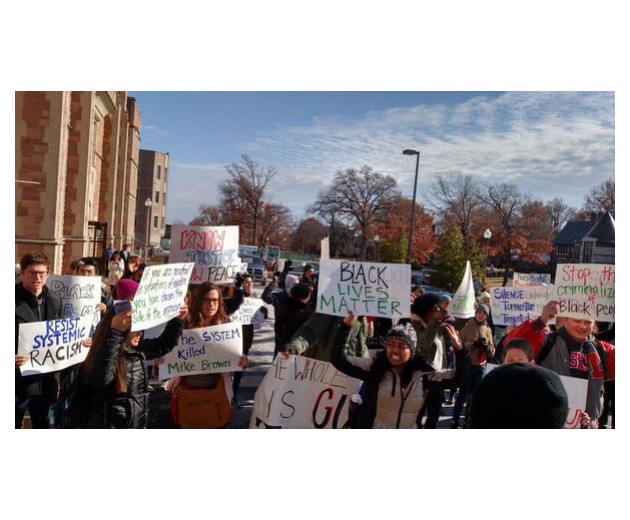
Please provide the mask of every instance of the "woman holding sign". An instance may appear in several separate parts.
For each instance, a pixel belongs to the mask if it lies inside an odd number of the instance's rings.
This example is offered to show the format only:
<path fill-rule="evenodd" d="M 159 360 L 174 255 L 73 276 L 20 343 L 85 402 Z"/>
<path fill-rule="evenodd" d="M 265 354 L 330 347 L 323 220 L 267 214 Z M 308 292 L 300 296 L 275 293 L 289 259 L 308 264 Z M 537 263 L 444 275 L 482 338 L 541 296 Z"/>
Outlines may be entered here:
<path fill-rule="evenodd" d="M 188 307 L 184 305 L 181 309 L 179 316 L 169 321 L 161 335 L 153 339 L 143 339 L 143 331 L 130 332 L 132 321 L 130 300 L 131 302 L 139 285 L 132 280 L 121 280 L 116 287 L 119 298 L 126 300 L 117 304 L 108 311 L 100 322 L 87 357 L 81 369 L 81 379 L 92 391 L 93 397 L 84 428 L 146 428 L 148 416 L 148 374 L 146 361 L 165 355 L 174 347 L 184 325 Z"/>
<path fill-rule="evenodd" d="M 231 419 L 231 402 L 233 395 L 230 373 L 209 373 L 205 374 L 178 377 L 171 379 L 167 385 L 167 389 L 173 392 L 171 407 L 174 423 L 183 428 L 218 428 L 226 426 Z M 219 286 L 206 282 L 199 285 L 191 296 L 188 329 L 202 328 L 229 323 L 230 320 L 226 311 L 224 300 Z M 247 369 L 248 361 L 246 356 L 241 356 L 239 366 Z"/>
<path fill-rule="evenodd" d="M 332 351 L 331 362 L 340 372 L 363 381 L 363 402 L 358 411 L 357 423 L 359 428 L 417 428 L 416 419 L 424 401 L 423 374 L 434 371 L 416 351 L 417 342 L 416 333 L 410 324 L 398 325 L 390 329 L 385 339 L 385 349 L 380 351 L 374 359 L 366 358 L 350 357 L 345 354 L 346 342 L 356 318 L 351 312 L 340 326 L 342 333 L 338 337 L 338 341 Z"/>

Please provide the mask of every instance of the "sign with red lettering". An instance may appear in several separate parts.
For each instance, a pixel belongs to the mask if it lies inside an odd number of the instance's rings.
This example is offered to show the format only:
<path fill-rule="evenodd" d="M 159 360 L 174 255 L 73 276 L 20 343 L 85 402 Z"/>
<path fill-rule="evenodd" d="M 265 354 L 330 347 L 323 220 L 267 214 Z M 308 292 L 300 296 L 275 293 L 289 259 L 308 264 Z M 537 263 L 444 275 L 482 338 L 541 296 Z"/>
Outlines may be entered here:
<path fill-rule="evenodd" d="M 559 303 L 559 311 L 558 316 L 607 322 L 613 322 L 615 315 L 615 266 L 606 264 L 558 264 L 556 272 L 555 284 L 556 298 Z"/>
<path fill-rule="evenodd" d="M 250 428 L 259 428 L 340 429 L 348 427 L 348 414 L 350 397 L 358 392 L 361 381 L 349 377 L 336 369 L 332 364 L 300 356 L 291 356 L 287 359 L 278 354 L 255 393 L 255 400 L 250 422 Z"/>
<path fill-rule="evenodd" d="M 200 284 L 206 282 L 222 285 L 233 283 L 234 279 L 238 273 L 242 272 L 238 246 L 239 238 L 239 226 L 195 226 L 173 225 L 171 233 L 171 247 L 169 261 L 174 262 L 194 262 L 194 266 L 190 281 L 193 284 Z"/>

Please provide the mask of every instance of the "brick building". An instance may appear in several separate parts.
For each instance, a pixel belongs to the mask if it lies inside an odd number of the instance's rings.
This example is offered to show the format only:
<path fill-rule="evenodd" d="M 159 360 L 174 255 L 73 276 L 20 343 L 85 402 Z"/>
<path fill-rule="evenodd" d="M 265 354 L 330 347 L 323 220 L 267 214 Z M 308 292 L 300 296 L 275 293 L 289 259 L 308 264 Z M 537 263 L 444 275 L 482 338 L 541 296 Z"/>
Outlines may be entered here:
<path fill-rule="evenodd" d="M 137 190 L 135 235 L 137 248 L 151 247 L 160 245 L 161 239 L 164 235 L 166 230 L 165 223 L 167 199 L 167 189 L 169 162 L 169 154 L 150 150 L 140 150 L 139 157 L 138 184 Z M 147 241 L 147 219 L 149 223 Z"/>
<path fill-rule="evenodd" d="M 103 257 L 105 248 L 111 243 L 118 249 L 125 243 L 133 243 L 134 233 L 141 116 L 136 100 L 121 91 L 24 91 L 15 93 L 16 213 L 15 233 L 16 263 L 26 252 L 41 252 L 49 256 L 53 273 L 67 272 L 71 261 L 84 256 Z"/>

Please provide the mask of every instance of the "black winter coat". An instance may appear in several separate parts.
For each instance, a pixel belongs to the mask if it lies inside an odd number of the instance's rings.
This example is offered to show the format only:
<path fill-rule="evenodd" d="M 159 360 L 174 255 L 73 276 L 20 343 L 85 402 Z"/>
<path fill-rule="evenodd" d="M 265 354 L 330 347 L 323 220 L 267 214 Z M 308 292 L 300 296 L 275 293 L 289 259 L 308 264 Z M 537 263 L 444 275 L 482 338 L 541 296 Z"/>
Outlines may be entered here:
<path fill-rule="evenodd" d="M 124 346 L 124 333 L 111 329 L 102 346 L 83 375 L 83 381 L 93 392 L 93 401 L 85 428 L 146 428 L 148 416 L 148 374 L 146 361 L 166 355 L 176 344 L 185 322 L 175 318 L 168 322 L 162 334 L 157 338 L 142 340 L 136 349 L 130 349 Z M 115 368 L 118 355 L 124 356 L 127 370 L 127 393 L 116 393 Z"/>
<path fill-rule="evenodd" d="M 44 286 L 42 293 L 42 303 L 40 316 L 36 299 L 33 294 L 24 289 L 22 282 L 15 285 L 15 300 L 16 304 L 15 319 L 15 355 L 18 350 L 19 324 L 54 320 L 63 318 L 61 297 Z M 19 367 L 15 372 L 15 395 L 20 397 L 29 396 L 48 395 L 56 399 L 57 391 L 57 383 L 59 379 L 59 372 L 34 375 L 22 376 Z"/>
<path fill-rule="evenodd" d="M 297 331 L 311 316 L 314 312 L 307 305 L 291 297 L 288 297 L 277 305 L 275 309 L 275 319 L 279 326 L 280 341 L 282 345 L 288 343 L 292 337 Z"/>

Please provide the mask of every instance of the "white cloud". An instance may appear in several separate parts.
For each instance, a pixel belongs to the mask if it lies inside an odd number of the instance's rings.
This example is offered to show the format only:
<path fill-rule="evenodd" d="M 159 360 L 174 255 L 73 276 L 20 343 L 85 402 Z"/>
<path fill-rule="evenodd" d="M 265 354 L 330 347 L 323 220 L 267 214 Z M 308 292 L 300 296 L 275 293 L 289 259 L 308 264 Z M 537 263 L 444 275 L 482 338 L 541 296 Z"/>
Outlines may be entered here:
<path fill-rule="evenodd" d="M 315 118 L 309 125 L 280 127 L 243 146 L 243 150 L 262 164 L 276 167 L 278 173 L 270 185 L 270 199 L 288 206 L 297 218 L 303 216 L 306 207 L 314 202 L 319 191 L 329 183 L 337 170 L 368 165 L 379 171 L 396 176 L 402 193 L 411 195 L 416 159 L 402 155 L 402 149 L 413 148 L 421 150 L 419 181 L 419 201 L 437 173 L 455 171 L 476 176 L 482 183 L 509 182 L 545 200 L 560 197 L 578 207 L 587 191 L 614 173 L 614 94 L 603 92 L 510 92 L 495 98 L 481 95 L 457 105 L 434 104 L 367 112 L 364 117 L 348 119 L 333 115 Z M 197 187 L 178 196 L 181 209 L 193 214 L 200 203 L 217 202 L 216 189 L 209 185 Z M 204 171 L 204 178 L 225 178 L 224 165 L 182 166 L 181 177 L 189 181 L 198 180 Z M 168 214 L 186 221 L 173 207 Z M 203 201 L 198 197 L 201 191 L 208 195 Z"/>

